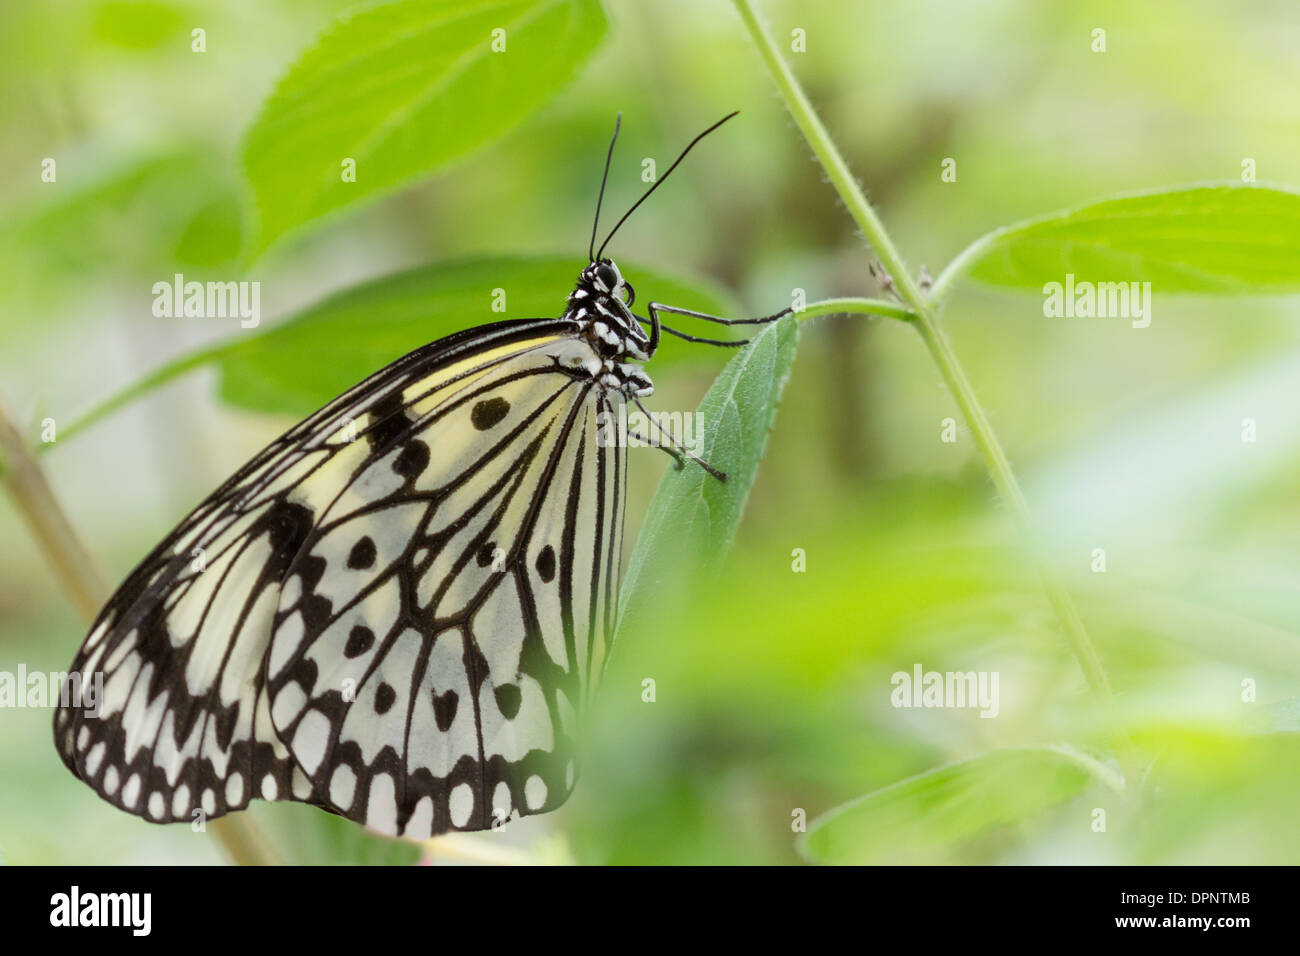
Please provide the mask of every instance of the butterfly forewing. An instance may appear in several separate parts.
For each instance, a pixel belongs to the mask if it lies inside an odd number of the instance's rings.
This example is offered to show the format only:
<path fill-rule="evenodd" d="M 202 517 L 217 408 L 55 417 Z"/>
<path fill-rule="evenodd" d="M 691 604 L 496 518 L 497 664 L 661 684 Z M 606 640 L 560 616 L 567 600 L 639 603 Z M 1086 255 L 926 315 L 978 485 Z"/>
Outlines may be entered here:
<path fill-rule="evenodd" d="M 137 568 L 103 610 L 70 670 L 87 678 L 102 671 L 105 691 L 98 716 L 67 706 L 56 715 L 56 740 L 65 763 L 109 801 L 159 823 L 240 809 L 256 797 L 308 801 L 388 833 L 424 836 L 450 829 L 480 829 L 510 815 L 554 809 L 573 787 L 575 719 L 599 670 L 612 631 L 621 539 L 623 451 L 598 441 L 598 414 L 622 399 L 573 371 L 595 355 L 564 319 L 500 323 L 443 339 L 388 366 L 288 431 L 210 496 Z"/>

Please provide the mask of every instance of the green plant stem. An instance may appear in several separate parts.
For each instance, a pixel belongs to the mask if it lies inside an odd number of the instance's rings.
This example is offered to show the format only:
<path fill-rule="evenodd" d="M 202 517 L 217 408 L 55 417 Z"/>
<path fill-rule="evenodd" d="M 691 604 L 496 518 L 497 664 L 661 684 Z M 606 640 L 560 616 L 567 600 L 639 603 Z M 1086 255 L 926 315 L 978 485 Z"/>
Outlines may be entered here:
<path fill-rule="evenodd" d="M 1012 468 L 962 367 L 931 314 L 918 314 L 915 326 L 959 406 L 996 487 L 1009 508 L 1036 564 L 1042 586 L 1060 622 L 1074 654 L 1109 726 L 1112 742 L 1127 778 L 1132 779 L 1136 766 L 1136 757 L 1131 743 L 1118 727 L 1117 710 L 1106 672 L 1069 593 L 1061 583 L 1044 553 L 1028 506 Z"/>
<path fill-rule="evenodd" d="M 1058 580 L 1042 550 L 1030 512 L 1012 468 L 961 365 L 938 324 L 933 304 L 923 293 L 788 65 L 758 20 L 749 0 L 733 0 L 738 12 L 783 97 L 787 107 L 863 235 L 891 277 L 900 299 L 911 310 L 913 322 L 962 412 L 995 487 L 1011 511 L 1038 570 L 1042 586 L 1058 618 L 1090 688 L 1103 713 L 1117 757 L 1127 779 L 1136 780 L 1137 761 L 1133 746 L 1119 725 L 1114 697 L 1105 671 L 1070 596 Z"/>
<path fill-rule="evenodd" d="M 735 5 L 759 52 L 780 91 L 788 109 L 851 215 L 892 278 L 902 300 L 918 312 L 927 306 L 924 298 L 901 257 L 889 239 L 883 224 L 863 194 L 850 170 L 791 70 L 781 57 L 775 45 L 759 23 L 749 0 L 734 0 Z"/>
<path fill-rule="evenodd" d="M 815 317 L 838 314 L 858 314 L 887 317 L 909 322 L 916 317 L 912 310 L 894 301 L 868 298 L 835 298 L 810 303 L 796 313 L 797 320 L 802 321 Z"/>
<path fill-rule="evenodd" d="M 218 840 L 232 863 L 241 866 L 283 866 L 283 861 L 270 843 L 266 835 L 246 810 L 229 814 L 206 822 L 207 830 Z"/>
<path fill-rule="evenodd" d="M 19 432 L 6 408 L 0 405 L 0 462 L 5 464 L 4 483 L 20 514 L 47 559 L 58 582 L 81 617 L 87 621 L 93 620 L 107 594 L 107 583 L 73 529 L 39 466 Z"/>
<path fill-rule="evenodd" d="M 108 588 L 105 580 L 77 535 L 34 456 L 19 433 L 6 409 L 0 403 L 0 463 L 5 464 L 4 483 L 64 590 L 83 619 L 90 624 L 108 597 Z M 266 865 L 280 862 L 265 836 L 246 813 L 235 813 L 206 824 L 234 863 L 245 865 Z"/>
<path fill-rule="evenodd" d="M 967 272 L 970 265 L 984 256 L 989 248 L 1007 231 L 1005 227 L 986 234 L 965 248 L 942 270 L 929 291 L 929 298 L 932 309 L 937 307 L 947 298 L 958 278 Z"/>
<path fill-rule="evenodd" d="M 1057 745 L 1048 748 L 1073 762 L 1088 773 L 1096 780 L 1117 793 L 1124 793 L 1126 789 L 1125 778 L 1110 767 L 1098 761 L 1089 755 L 1067 745 Z"/>

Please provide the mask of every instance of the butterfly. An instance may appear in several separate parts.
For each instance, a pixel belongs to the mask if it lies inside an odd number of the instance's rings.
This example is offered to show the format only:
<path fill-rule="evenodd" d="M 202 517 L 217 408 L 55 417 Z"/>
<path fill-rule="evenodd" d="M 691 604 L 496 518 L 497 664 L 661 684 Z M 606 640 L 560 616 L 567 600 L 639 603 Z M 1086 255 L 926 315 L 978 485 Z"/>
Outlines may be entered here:
<path fill-rule="evenodd" d="M 245 809 L 253 799 L 302 801 L 391 835 L 422 839 L 447 831 L 487 829 L 513 817 L 555 810 L 574 789 L 578 721 L 600 677 L 615 631 L 624 523 L 627 445 L 601 430 L 625 403 L 641 404 L 654 388 L 642 366 L 654 356 L 663 332 L 719 346 L 745 344 L 693 336 L 662 324 L 661 312 L 732 325 L 768 322 L 790 313 L 733 321 L 651 301 L 644 318 L 634 314 L 635 290 L 604 251 L 612 236 L 697 143 L 735 113 L 699 134 L 594 248 L 619 122 L 609 145 L 586 265 L 558 318 L 500 321 L 435 340 L 379 370 L 280 436 L 207 497 L 135 568 L 99 614 L 67 674 L 82 686 L 102 674 L 102 699 L 93 710 L 65 704 L 54 715 L 55 743 L 65 765 L 109 803 L 154 823 L 189 821 Z M 725 476 L 664 433 L 657 446 L 725 481 Z"/>

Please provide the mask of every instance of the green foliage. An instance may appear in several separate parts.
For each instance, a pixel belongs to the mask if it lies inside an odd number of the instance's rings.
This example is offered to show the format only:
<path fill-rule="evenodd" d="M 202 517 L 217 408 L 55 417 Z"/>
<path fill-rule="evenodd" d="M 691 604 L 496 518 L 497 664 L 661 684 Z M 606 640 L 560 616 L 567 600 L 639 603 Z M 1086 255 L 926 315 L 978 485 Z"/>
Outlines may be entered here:
<path fill-rule="evenodd" d="M 92 24 L 93 36 L 107 44 L 130 50 L 144 50 L 156 48 L 173 40 L 181 32 L 186 20 L 186 11 L 175 5 L 154 0 L 106 0 L 93 5 Z"/>
<path fill-rule="evenodd" d="M 415 844 L 378 835 L 345 818 L 306 805 L 293 803 L 270 803 L 256 805 L 255 815 L 264 831 L 269 834 L 284 862 L 289 865 L 311 866 L 322 865 L 412 865 L 419 859 L 420 851 Z"/>
<path fill-rule="evenodd" d="M 0 255 L 9 263 L 22 263 L 22 268 L 5 270 L 0 287 L 11 307 L 0 316 L 0 329 L 23 324 L 25 308 L 53 305 L 59 321 L 64 319 L 67 299 L 74 299 L 84 277 L 112 261 L 118 270 L 117 281 L 134 280 L 144 285 L 174 268 L 231 266 L 240 246 L 239 221 L 232 211 L 235 187 L 218 161 L 195 144 L 173 149 L 152 149 L 97 158 L 75 155 L 58 158 L 59 185 L 41 199 L 10 211 L 0 222 Z"/>
<path fill-rule="evenodd" d="M 703 436 L 699 455 L 728 476 L 722 482 L 692 463 L 666 472 L 649 507 L 627 567 L 620 603 L 626 609 L 661 586 L 657 577 L 673 564 L 679 576 L 685 567 L 706 568 L 717 563 L 731 545 L 775 420 L 780 398 L 794 360 L 799 326 L 791 316 L 765 327 L 728 363 L 700 404 L 696 417 Z"/>
<path fill-rule="evenodd" d="M 334 211 L 396 189 L 500 137 L 552 100 L 574 77 L 601 40 L 607 23 L 598 0 L 404 0 L 345 15 L 310 48 L 277 86 L 247 135 L 242 154 L 259 224 L 250 250 L 255 256 L 290 231 Z M 504 29 L 507 54 L 492 51 L 493 30 Z M 344 181 L 342 163 L 347 159 L 355 161 L 355 182 Z"/>
<path fill-rule="evenodd" d="M 1300 191 L 1236 183 L 1172 188 L 1109 199 L 1008 226 L 977 240 L 956 261 L 969 270 L 970 277 L 989 284 L 1038 290 L 1072 272 L 1077 282 L 1149 281 L 1159 293 L 1279 294 L 1300 291 Z"/>
<path fill-rule="evenodd" d="M 919 774 L 846 803 L 811 823 L 801 849 L 812 862 L 835 864 L 922 862 L 939 858 L 995 828 L 1025 821 L 1081 792 L 1093 778 L 1075 754 L 1052 748 L 1037 747 L 1000 750 Z"/>
<path fill-rule="evenodd" d="M 904 349 L 900 328 L 811 326 L 789 394 L 798 325 L 787 318 L 733 357 L 700 404 L 705 457 L 730 475 L 722 484 L 691 463 L 663 475 L 631 552 L 621 603 L 630 613 L 598 701 L 595 752 L 571 805 L 544 824 L 570 831 L 579 861 L 793 862 L 790 807 L 829 808 L 798 846 L 814 862 L 1295 862 L 1294 794 L 1300 786 L 1294 613 L 1300 460 L 1283 387 L 1224 391 L 1224 383 L 1295 380 L 1278 350 L 1294 339 L 1289 303 L 1256 302 L 1249 322 L 1192 304 L 1136 340 L 1029 320 L 1014 341 L 989 335 L 977 301 L 953 334 L 1019 468 L 1071 475 L 1030 498 L 1042 517 L 1093 522 L 1092 495 L 1121 528 L 1142 516 L 1140 535 L 1103 534 L 1112 569 L 1071 581 L 1143 759 L 1142 799 L 1111 816 L 1111 838 L 1088 832 L 1088 808 L 1117 805 L 1115 774 L 1069 747 L 1004 746 L 1065 739 L 1102 754 L 1106 739 L 1037 585 L 969 460 L 969 435 L 936 451 L 931 424 L 957 412 Z M 265 36 L 242 35 L 214 6 L 105 2 L 76 15 L 0 11 L 0 87 L 13 165 L 1 238 L 11 310 L 0 322 L 15 369 L 57 353 L 48 388 L 58 397 L 106 369 L 155 366 L 143 289 L 174 271 L 225 270 L 328 218 L 442 174 L 428 190 L 375 210 L 363 229 L 285 251 L 264 276 L 298 302 L 336 255 L 367 275 L 398 255 L 452 257 L 347 288 L 277 323 L 218 342 L 195 323 L 164 336 L 163 349 L 198 349 L 119 394 L 115 408 L 186 369 L 211 363 L 224 401 L 255 412 L 301 416 L 401 354 L 450 332 L 503 318 L 557 315 L 581 260 L 503 254 L 550 247 L 588 217 L 598 159 L 614 109 L 672 119 L 627 124 L 610 196 L 644 188 L 618 176 L 686 133 L 706 95 L 765 103 L 768 79 L 741 53 L 731 10 L 674 20 L 653 4 L 628 6 L 626 30 L 567 107 L 559 99 L 607 38 L 598 0 L 403 0 L 340 16 L 256 109 L 272 65 L 317 28 L 318 5 L 267 5 Z M 798 10 L 810 36 L 891 35 L 870 68 L 895 82 L 848 86 L 860 52 L 842 43 L 794 60 L 860 175 L 916 244 L 951 249 L 936 221 L 1001 220 L 1138 184 L 1225 175 L 1221 144 L 1249 141 L 1263 168 L 1294 174 L 1291 132 L 1270 143 L 1259 111 L 1294 87 L 1294 66 L 1245 60 L 1256 18 L 1194 35 L 1185 16 L 1177 63 L 1085 51 L 1092 13 L 1012 3 L 1000 12 L 948 10 L 959 30 L 842 3 Z M 1155 293 L 1270 295 L 1300 291 L 1300 192 L 1231 182 L 1117 196 L 997 228 L 955 258 L 933 290 L 942 299 L 960 279 L 1037 292 L 1048 281 L 1151 281 Z M 854 281 L 828 244 L 849 234 L 841 210 L 815 181 L 784 117 L 746 106 L 733 161 L 689 164 L 620 237 L 720 276 L 755 299 Z M 212 841 L 124 816 L 72 784 L 50 749 L 44 713 L 6 713 L 6 739 L 38 742 L 0 766 L 25 787 L 0 796 L 6 858 L 26 862 L 216 859 Z M 115 550 L 116 572 L 209 472 L 221 441 L 187 434 L 153 458 L 138 432 L 105 428 L 98 447 L 115 449 L 113 491 L 66 493 L 95 550 Z M 253 813 L 292 863 L 413 863 L 419 851 L 307 806 L 266 804 Z M 7 657 L 52 670 L 66 665 L 78 628 L 64 611 L 39 619 L 24 603 L 48 584 L 14 519 L 0 645 Z M 902 715 L 885 704 L 889 672 L 922 659 L 932 669 L 999 669 L 1008 698 L 997 722 L 937 711 Z M 707 387 L 709 351 L 668 338 L 651 367 L 661 408 Z M 619 258 L 640 295 L 724 315 L 740 314 L 731 296 L 695 279 L 676 280 Z M 1039 54 L 967 41 L 1024 27 L 1071 69 L 1037 74 Z M 1181 13 L 1112 10 L 1116 36 L 1164 38 Z M 1173 149 L 1146 128 L 1152 112 L 1173 111 L 1202 149 Z M 256 221 L 240 228 L 227 152 L 236 135 Z M 1106 113 L 1132 132 L 1091 153 L 1079 118 Z M 80 488 L 72 443 L 49 459 L 59 490 Z M 961 146 L 962 181 L 935 186 L 931 160 Z M 195 11 L 210 19 L 209 54 L 190 54 L 187 33 Z M 35 157 L 58 157 L 59 184 L 35 184 Z M 1241 417 L 1260 417 L 1260 444 L 1239 446 Z M 864 437 L 861 458 L 844 455 L 842 420 Z M 1145 396 L 1164 390 L 1168 404 L 1132 409 L 1135 381 Z M 1118 465 L 1141 460 L 1145 481 L 1119 479 Z M 516 149 L 483 149 L 529 123 Z M 1078 549 L 1053 554 L 1069 570 L 1087 567 Z M 1024 109 L 1023 89 L 1065 110 Z M 791 547 L 808 553 L 809 574 L 791 572 Z M 646 674 L 659 680 L 657 703 L 639 697 Z M 490 50 L 495 28 L 506 29 L 507 54 Z M 149 496 L 126 510 L 116 488 Z M 50 336 L 46 354 L 12 347 Z M 356 183 L 343 181 L 343 159 L 357 161 Z M 146 86 L 158 113 L 135 108 Z M 936 220 L 933 188 L 950 204 Z"/>

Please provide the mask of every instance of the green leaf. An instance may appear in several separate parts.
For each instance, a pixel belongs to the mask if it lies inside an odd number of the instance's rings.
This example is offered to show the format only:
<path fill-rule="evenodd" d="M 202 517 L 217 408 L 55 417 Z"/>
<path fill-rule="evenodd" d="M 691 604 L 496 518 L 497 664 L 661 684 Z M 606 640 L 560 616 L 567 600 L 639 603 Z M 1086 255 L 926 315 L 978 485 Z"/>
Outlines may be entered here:
<path fill-rule="evenodd" d="M 585 260 L 556 257 L 488 257 L 434 265 L 378 279 L 336 294 L 288 320 L 249 338 L 221 347 L 214 356 L 220 376 L 220 396 L 229 403 L 253 410 L 305 416 L 376 370 L 412 350 L 453 332 L 501 319 L 558 316 Z M 733 305 L 724 294 L 694 279 L 690 284 L 629 263 L 621 267 L 643 295 L 715 314 L 728 314 Z M 689 344 L 667 340 L 651 366 L 656 368 L 692 352 Z M 497 289 L 504 291 L 504 311 L 492 311 Z M 709 351 L 695 345 L 695 355 Z"/>
<path fill-rule="evenodd" d="M 174 5 L 153 0 L 107 0 L 94 5 L 91 15 L 91 28 L 96 39 L 108 45 L 134 51 L 153 49 L 175 41 L 178 35 L 187 34 L 187 12 Z"/>
<path fill-rule="evenodd" d="M 1072 273 L 1076 282 L 1150 282 L 1154 293 L 1288 293 L 1300 291 L 1300 191 L 1238 183 L 1173 188 L 1115 198 L 1010 225 L 978 239 L 957 257 L 936 283 L 935 294 L 941 297 L 963 272 L 986 284 L 1040 290 L 1046 282 L 1061 282 Z"/>
<path fill-rule="evenodd" d="M 308 806 L 292 803 L 259 803 L 256 807 L 256 817 L 286 864 L 303 866 L 328 865 L 375 865 L 394 866 L 415 864 L 420 859 L 420 848 L 412 842 L 390 838 L 373 832 L 348 819 Z"/>
<path fill-rule="evenodd" d="M 798 323 L 792 316 L 766 326 L 725 367 L 699 405 L 695 418 L 701 438 L 698 454 L 728 476 L 721 482 L 693 463 L 666 472 L 650 504 L 629 563 L 621 595 L 624 612 L 662 586 L 665 574 L 684 574 L 689 567 L 705 566 L 718 560 L 730 546 L 763 455 L 796 350 Z"/>
<path fill-rule="evenodd" d="M 402 0 L 343 15 L 282 79 L 247 134 L 243 148 L 243 164 L 253 195 L 259 225 L 250 251 L 256 256 L 280 237 L 302 225 L 351 204 L 395 190 L 501 136 L 553 99 L 572 80 L 603 38 L 607 25 L 599 0 Z M 505 51 L 493 52 L 493 30 L 504 30 Z M 344 160 L 355 161 L 355 182 L 343 181 Z"/>
<path fill-rule="evenodd" d="M 848 864 L 918 862 L 944 857 L 956 845 L 974 839 L 992 828 L 1020 822 L 1081 792 L 1096 777 L 1115 785 L 1112 773 L 1083 755 L 1061 748 L 1036 747 L 999 750 L 913 776 L 833 809 L 812 822 L 800 846 L 801 853 L 812 862 L 841 865 Z"/>
<path fill-rule="evenodd" d="M 104 260 L 111 259 L 118 274 L 126 257 L 131 268 L 153 275 L 159 270 L 159 261 L 177 241 L 187 224 L 201 207 L 231 205 L 230 184 L 223 182 L 220 169 L 204 146 L 187 144 L 170 151 L 94 157 L 80 154 L 60 162 L 59 173 L 71 180 L 18 208 L 6 210 L 0 222 L 0 245 L 23 259 L 6 258 L 6 262 L 22 261 L 24 273 L 36 269 L 70 272 L 104 269 Z M 227 233 L 238 225 L 229 215 L 222 227 Z"/>

